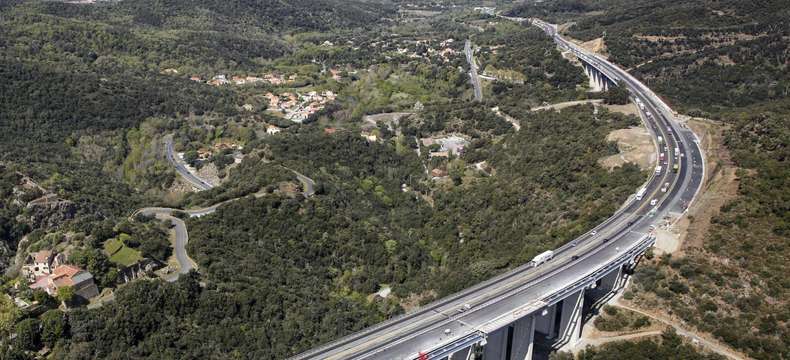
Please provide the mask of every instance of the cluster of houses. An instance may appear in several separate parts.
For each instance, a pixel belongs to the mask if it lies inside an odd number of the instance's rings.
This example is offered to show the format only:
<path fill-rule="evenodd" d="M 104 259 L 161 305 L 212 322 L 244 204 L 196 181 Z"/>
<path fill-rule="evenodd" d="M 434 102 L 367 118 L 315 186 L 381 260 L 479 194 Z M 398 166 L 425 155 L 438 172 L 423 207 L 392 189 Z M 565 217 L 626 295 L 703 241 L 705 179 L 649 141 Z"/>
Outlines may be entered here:
<path fill-rule="evenodd" d="M 219 153 L 228 150 L 235 152 L 241 151 L 244 147 L 234 142 L 222 141 L 216 143 L 209 148 L 201 148 L 197 150 L 198 160 L 202 161 L 206 161 L 210 159 L 215 153 Z M 240 159 L 237 161 L 240 162 Z"/>
<path fill-rule="evenodd" d="M 462 43 L 457 43 L 455 39 L 451 38 L 444 40 L 422 39 L 418 40 L 410 39 L 399 39 L 397 34 L 390 34 L 391 38 L 389 39 L 370 41 L 362 41 L 356 45 L 354 41 L 348 40 L 345 44 L 355 51 L 359 50 L 363 47 L 370 49 L 375 49 L 378 54 L 396 53 L 414 59 L 423 59 L 429 62 L 433 59 L 435 59 L 442 63 L 448 63 L 456 56 L 461 53 Z M 338 70 L 332 69 L 332 77 L 336 80 L 340 79 Z M 320 46 L 335 46 L 330 42 L 325 42 Z M 392 58 L 388 55 L 383 55 L 387 60 Z"/>
<path fill-rule="evenodd" d="M 311 115 L 321 110 L 330 102 L 336 100 L 336 95 L 331 91 L 324 91 L 320 92 L 312 91 L 305 94 L 301 94 L 288 92 L 277 95 L 270 92 L 265 94 L 269 102 L 268 111 L 280 114 L 286 119 L 294 122 L 301 123 L 308 119 Z"/>
<path fill-rule="evenodd" d="M 64 254 L 60 253 L 56 253 L 48 250 L 42 250 L 28 255 L 25 265 L 22 268 L 22 274 L 28 281 L 30 289 L 40 289 L 53 296 L 56 296 L 59 289 L 65 287 L 71 287 L 77 297 L 87 300 L 97 296 L 99 292 L 91 273 L 80 268 L 66 263 Z"/>
<path fill-rule="evenodd" d="M 250 76 L 243 77 L 239 76 L 233 76 L 229 78 L 225 74 L 216 75 L 206 82 L 207 84 L 215 86 L 230 85 L 230 84 L 241 85 L 260 83 L 267 83 L 273 85 L 282 85 L 291 83 L 295 81 L 298 76 L 294 74 L 287 76 L 274 73 L 266 73 L 262 77 Z M 191 76 L 190 80 L 198 82 L 205 82 L 200 76 Z"/>
<path fill-rule="evenodd" d="M 453 58 L 459 54 L 460 50 L 454 47 L 458 47 L 454 39 L 450 38 L 437 43 L 435 40 L 418 40 L 386 41 L 388 40 L 371 42 L 368 46 L 384 52 L 394 52 L 401 55 L 404 55 L 412 59 L 424 59 L 429 61 L 436 59 L 442 63 L 446 63 L 451 62 Z"/>

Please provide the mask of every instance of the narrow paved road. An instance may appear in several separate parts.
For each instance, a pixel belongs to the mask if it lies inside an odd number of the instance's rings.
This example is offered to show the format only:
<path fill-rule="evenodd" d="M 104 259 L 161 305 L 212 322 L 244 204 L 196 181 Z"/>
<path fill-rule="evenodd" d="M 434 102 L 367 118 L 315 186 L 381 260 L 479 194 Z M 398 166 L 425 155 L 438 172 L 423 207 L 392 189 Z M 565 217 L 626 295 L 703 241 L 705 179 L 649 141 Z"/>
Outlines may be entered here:
<path fill-rule="evenodd" d="M 136 210 L 132 215 L 132 218 L 139 214 L 147 216 L 153 216 L 161 220 L 169 220 L 173 223 L 175 235 L 174 252 L 175 258 L 179 265 L 179 272 L 174 276 L 166 278 L 169 281 L 175 281 L 179 274 L 187 274 L 190 270 L 198 268 L 196 264 L 188 255 L 186 250 L 186 246 L 188 242 L 188 232 L 185 222 L 181 219 L 173 215 L 177 212 L 185 213 L 190 217 L 200 217 L 214 213 L 218 207 L 224 204 L 235 201 L 242 197 L 238 197 L 220 202 L 207 207 L 186 210 L 162 207 L 149 207 Z M 294 170 L 288 169 L 294 173 L 299 181 L 303 184 L 304 190 L 302 194 L 306 198 L 315 194 L 315 182 L 310 178 Z M 262 192 L 252 194 L 257 198 L 266 195 Z"/>
<path fill-rule="evenodd" d="M 142 214 L 148 216 L 153 216 L 161 220 L 170 220 L 174 226 L 173 228 L 175 235 L 175 241 L 173 245 L 175 258 L 179 265 L 179 270 L 177 275 L 167 278 L 168 281 L 174 281 L 178 278 L 178 274 L 187 274 L 190 270 L 198 268 L 196 264 L 188 255 L 186 250 L 186 246 L 188 242 L 188 233 L 185 222 L 181 219 L 174 216 L 173 213 L 183 211 L 178 209 L 153 207 L 151 208 L 145 208 L 138 210 L 135 214 Z M 191 217 L 197 217 L 213 213 L 220 204 L 205 208 L 185 211 Z"/>
<path fill-rule="evenodd" d="M 315 194 L 315 181 L 310 178 L 294 170 L 289 169 L 296 175 L 298 180 L 303 184 L 303 194 L 306 198 L 311 196 Z"/>
<path fill-rule="evenodd" d="M 169 134 L 164 137 L 164 139 L 166 150 L 166 156 L 169 162 L 174 166 L 176 170 L 185 180 L 199 191 L 211 189 L 214 186 L 207 181 L 190 172 L 186 165 L 176 154 L 174 150 L 173 135 Z"/>

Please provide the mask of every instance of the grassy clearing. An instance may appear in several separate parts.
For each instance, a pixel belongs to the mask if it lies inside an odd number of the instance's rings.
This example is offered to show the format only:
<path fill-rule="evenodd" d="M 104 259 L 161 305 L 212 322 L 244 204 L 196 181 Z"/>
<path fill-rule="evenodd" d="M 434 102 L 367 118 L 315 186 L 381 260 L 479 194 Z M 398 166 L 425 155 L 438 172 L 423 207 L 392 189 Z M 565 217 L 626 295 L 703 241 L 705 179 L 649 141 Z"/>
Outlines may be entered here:
<path fill-rule="evenodd" d="M 121 240 L 114 238 L 107 240 L 104 244 L 104 249 L 112 262 L 124 266 L 129 266 L 142 259 L 142 257 L 139 251 L 125 246 Z"/>

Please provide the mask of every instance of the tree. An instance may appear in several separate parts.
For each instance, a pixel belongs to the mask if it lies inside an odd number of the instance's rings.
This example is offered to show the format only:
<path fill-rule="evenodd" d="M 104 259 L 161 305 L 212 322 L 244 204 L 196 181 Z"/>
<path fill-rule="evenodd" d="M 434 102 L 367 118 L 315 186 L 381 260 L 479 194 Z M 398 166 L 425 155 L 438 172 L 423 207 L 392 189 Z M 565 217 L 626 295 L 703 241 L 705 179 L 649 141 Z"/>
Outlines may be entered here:
<path fill-rule="evenodd" d="M 46 346 L 53 347 L 58 340 L 67 336 L 68 328 L 67 320 L 65 314 L 59 310 L 50 310 L 41 315 L 41 340 Z"/>
<path fill-rule="evenodd" d="M 33 351 L 39 349 L 41 345 L 40 341 L 41 333 L 40 324 L 37 319 L 30 318 L 20 321 L 16 326 L 16 345 L 19 349 Z"/>
<path fill-rule="evenodd" d="M 19 316 L 21 315 L 18 307 L 16 306 L 11 298 L 7 296 L 0 296 L 0 337 L 6 337 L 10 332 Z"/>
<path fill-rule="evenodd" d="M 629 92 L 625 86 L 622 82 L 618 82 L 616 86 L 611 86 L 607 91 L 603 93 L 604 101 L 607 104 L 616 104 L 623 105 L 628 103 Z"/>
<path fill-rule="evenodd" d="M 195 166 L 197 162 L 198 158 L 198 154 L 196 150 L 190 150 L 185 152 L 184 153 L 183 158 L 186 163 Z"/>
<path fill-rule="evenodd" d="M 57 299 L 66 304 L 70 303 L 74 298 L 75 294 L 73 287 L 69 286 L 64 286 L 57 289 Z"/>
<path fill-rule="evenodd" d="M 57 300 L 46 292 L 39 289 L 33 290 L 33 300 L 39 303 L 39 305 L 49 308 L 56 308 L 59 304 Z"/>
<path fill-rule="evenodd" d="M 4 338 L 0 343 L 0 359 L 9 360 L 26 360 L 33 358 L 25 352 L 21 350 L 10 345 L 10 341 Z"/>

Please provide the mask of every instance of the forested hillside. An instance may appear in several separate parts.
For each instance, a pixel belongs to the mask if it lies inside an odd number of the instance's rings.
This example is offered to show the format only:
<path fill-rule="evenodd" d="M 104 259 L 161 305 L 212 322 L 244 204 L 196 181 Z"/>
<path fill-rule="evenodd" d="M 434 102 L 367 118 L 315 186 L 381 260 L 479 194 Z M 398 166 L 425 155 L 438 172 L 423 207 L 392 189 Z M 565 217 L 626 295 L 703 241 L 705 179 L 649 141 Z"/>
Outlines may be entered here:
<path fill-rule="evenodd" d="M 788 268 L 790 182 L 789 145 L 790 141 L 790 79 L 788 69 L 790 63 L 788 9 L 786 1 L 681 1 L 663 2 L 641 1 L 581 1 L 571 0 L 518 7 L 513 13 L 529 16 L 545 16 L 555 22 L 576 22 L 566 30 L 569 36 L 587 40 L 602 36 L 610 59 L 630 69 L 681 113 L 716 119 L 726 128 L 724 142 L 738 171 L 737 197 L 723 205 L 707 229 L 702 247 L 689 249 L 681 256 L 666 256 L 637 270 L 633 297 L 650 307 L 666 309 L 688 323 L 759 359 L 781 359 L 789 357 Z"/>
<path fill-rule="evenodd" d="M 70 198 L 92 196 L 94 201 L 77 204 L 99 209 L 86 212 L 116 216 L 139 204 L 129 198 L 129 192 L 119 196 L 105 190 L 124 186 L 112 171 L 120 166 L 132 147 L 124 139 L 127 129 L 138 127 L 146 118 L 210 113 L 219 116 L 234 116 L 238 111 L 238 98 L 234 92 L 160 74 L 163 68 L 176 67 L 202 73 L 249 67 L 257 62 L 282 56 L 287 48 L 278 36 L 286 32 L 327 29 L 368 24 L 388 13 L 388 8 L 364 3 L 299 1 L 225 1 L 177 2 L 143 1 L 100 2 L 90 6 L 38 1 L 18 1 L 3 4 L 0 20 L 0 75 L 4 80 L 0 85 L 0 160 L 25 164 L 25 172 L 42 180 L 59 173 L 52 184 Z M 82 144 L 97 142 L 100 149 L 91 149 L 89 155 Z M 102 199 L 117 198 L 113 205 Z"/>
<path fill-rule="evenodd" d="M 540 252 L 560 246 L 610 215 L 647 176 L 634 164 L 604 170 L 598 159 L 618 153 L 616 144 L 605 140 L 611 131 L 638 125 L 638 118 L 587 106 L 533 113 L 533 105 L 587 98 L 582 71 L 562 58 L 552 42 L 538 31 L 468 11 L 427 12 L 426 18 L 402 19 L 387 2 L 327 0 L 313 1 L 127 1 L 77 5 L 58 2 L 22 1 L 1 7 L 0 48 L 3 52 L 0 115 L 3 178 L 14 184 L 0 186 L 0 236 L 22 254 L 50 249 L 69 253 L 68 261 L 91 272 L 104 295 L 90 307 L 61 312 L 55 299 L 27 289 L 27 280 L 10 271 L 2 283 L 4 292 L 26 301 L 41 300 L 47 315 L 18 310 L 14 304 L 0 303 L 0 357 L 27 358 L 47 346 L 55 359 L 134 358 L 211 358 L 282 359 L 521 265 Z M 189 238 L 187 251 L 199 269 L 170 283 L 173 267 L 127 283 L 118 274 L 129 269 L 111 248 L 165 263 L 172 252 L 164 237 L 170 223 L 132 215 L 141 206 L 206 207 L 223 201 L 215 213 L 185 220 Z M 493 72 L 514 78 L 485 84 L 485 102 L 473 103 L 462 50 L 465 36 L 478 43 L 478 60 Z M 198 176 L 215 176 L 217 186 L 197 193 L 177 175 L 165 154 L 183 159 Z M 29 203 L 42 196 L 58 200 L 67 216 L 39 219 Z M 162 144 L 172 136 L 175 155 Z"/>
<path fill-rule="evenodd" d="M 557 246 L 607 216 L 644 176 L 634 165 L 610 173 L 597 167 L 597 159 L 611 153 L 609 145 L 601 140 L 609 130 L 630 125 L 635 121 L 610 112 L 593 119 L 589 108 L 575 108 L 561 113 L 543 112 L 523 121 L 527 130 L 505 136 L 505 143 L 476 150 L 495 155 L 492 164 L 500 175 L 493 177 L 467 174 L 460 163 L 459 184 L 435 193 L 433 208 L 413 192 L 401 188 L 421 188 L 419 160 L 414 153 L 398 143 L 372 144 L 346 130 L 330 134 L 315 129 L 266 140 L 261 154 L 272 161 L 299 169 L 318 182 L 319 192 L 311 199 L 282 196 L 240 200 L 221 207 L 217 215 L 189 221 L 189 250 L 198 263 L 207 285 L 195 299 L 197 304 L 175 308 L 128 303 L 142 291 L 138 284 L 117 295 L 125 299 L 99 312 L 85 312 L 70 319 L 71 326 L 82 331 L 74 333 L 67 352 L 105 358 L 114 352 L 144 355 L 188 357 L 200 350 L 223 358 L 237 352 L 259 358 L 282 358 L 402 312 L 402 305 L 410 301 L 425 301 L 457 290 L 522 263 L 541 250 Z M 151 326 L 118 321 L 127 318 L 167 318 L 168 322 Z M 116 331 L 141 334 L 115 342 L 97 341 Z M 385 300 L 372 301 L 368 298 L 386 284 L 395 293 Z M 181 335 L 178 348 L 161 342 L 160 338 L 175 330 Z M 128 313 L 112 316 L 114 307 L 123 305 Z M 587 211 L 573 212 L 581 203 Z M 219 315 L 215 305 L 227 310 Z M 191 331 L 188 323 L 199 324 Z M 478 224 L 498 224 L 492 228 Z"/>

